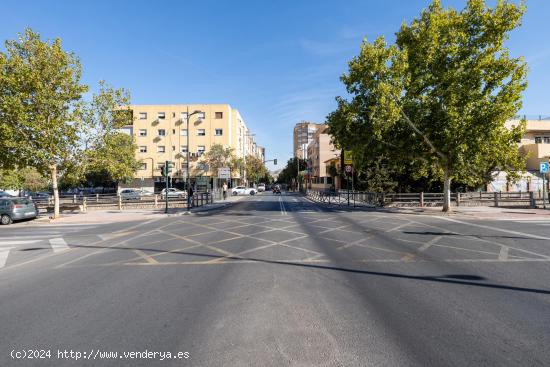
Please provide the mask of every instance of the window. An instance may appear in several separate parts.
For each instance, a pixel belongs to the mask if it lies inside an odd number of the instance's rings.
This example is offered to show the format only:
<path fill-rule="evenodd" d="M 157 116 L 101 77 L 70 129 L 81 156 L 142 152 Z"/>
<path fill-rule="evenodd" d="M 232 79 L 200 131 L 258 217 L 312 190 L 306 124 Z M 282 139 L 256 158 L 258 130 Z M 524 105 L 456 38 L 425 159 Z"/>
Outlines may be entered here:
<path fill-rule="evenodd" d="M 205 112 L 199 112 L 197 115 L 198 118 L 201 119 L 205 119 Z"/>
<path fill-rule="evenodd" d="M 156 135 L 160 136 L 164 136 L 166 135 L 165 130 L 166 129 L 158 129 L 158 134 Z"/>
<path fill-rule="evenodd" d="M 172 151 L 175 152 L 176 151 L 176 147 L 174 146 L 172 146 Z"/>
<path fill-rule="evenodd" d="M 187 112 L 183 112 L 180 114 L 180 118 L 183 120 L 187 120 L 188 117 Z"/>
<path fill-rule="evenodd" d="M 147 130 L 145 129 L 140 129 L 138 135 L 142 137 L 148 136 L 147 135 Z"/>
<path fill-rule="evenodd" d="M 545 137 L 547 136 L 543 137 L 543 143 L 546 144 L 550 144 L 550 137 Z"/>
<path fill-rule="evenodd" d="M 197 132 L 197 136 L 204 136 L 206 135 L 205 130 L 206 129 L 198 129 Z"/>
<path fill-rule="evenodd" d="M 157 146 L 157 152 L 162 153 L 166 152 L 165 151 L 165 146 Z"/>
<path fill-rule="evenodd" d="M 175 135 L 176 134 L 176 130 L 174 129 L 172 129 L 172 134 Z"/>
<path fill-rule="evenodd" d="M 160 120 L 161 119 L 165 119 L 165 113 L 163 112 L 158 112 L 157 114 L 157 118 Z"/>
<path fill-rule="evenodd" d="M 139 114 L 139 118 L 140 120 L 144 120 L 147 119 L 147 113 L 145 112 L 140 112 Z"/>
<path fill-rule="evenodd" d="M 175 118 L 176 117 L 176 113 L 174 112 L 172 112 L 172 117 Z"/>
<path fill-rule="evenodd" d="M 147 168 L 147 163 L 140 163 L 139 170 L 146 170 Z"/>
<path fill-rule="evenodd" d="M 147 146 L 140 146 L 139 148 L 139 152 L 142 153 L 146 153 L 147 151 Z"/>
<path fill-rule="evenodd" d="M 223 112 L 215 112 L 215 118 L 218 119 L 222 119 L 223 117 Z"/>
<path fill-rule="evenodd" d="M 535 143 L 537 144 L 541 144 L 542 142 L 542 137 L 535 137 Z"/>
<path fill-rule="evenodd" d="M 163 170 L 164 166 L 164 163 L 160 163 L 158 164 L 157 165 L 157 169 L 159 170 Z"/>
<path fill-rule="evenodd" d="M 205 152 L 205 146 L 200 146 L 199 144 L 197 151 L 200 155 L 201 154 Z"/>
<path fill-rule="evenodd" d="M 224 129 L 219 128 L 215 129 L 215 135 L 218 136 L 222 136 L 223 134 L 223 130 Z"/>
<path fill-rule="evenodd" d="M 181 129 L 180 131 L 180 135 L 183 136 L 187 136 L 187 129 Z"/>
<path fill-rule="evenodd" d="M 187 146 L 181 146 L 180 148 L 180 152 L 183 153 L 187 153 Z"/>

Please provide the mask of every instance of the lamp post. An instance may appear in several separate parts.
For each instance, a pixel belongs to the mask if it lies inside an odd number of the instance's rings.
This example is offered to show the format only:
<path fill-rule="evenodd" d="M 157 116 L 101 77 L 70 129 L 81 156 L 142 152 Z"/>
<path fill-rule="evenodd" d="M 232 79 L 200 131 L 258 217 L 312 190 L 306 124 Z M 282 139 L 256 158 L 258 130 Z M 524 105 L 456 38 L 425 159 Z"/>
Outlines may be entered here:
<path fill-rule="evenodd" d="M 189 125 L 190 117 L 193 115 L 201 113 L 201 111 L 196 110 L 190 114 L 189 113 L 189 106 L 187 106 L 187 114 L 186 118 L 187 122 L 186 126 L 187 128 L 187 138 L 186 161 L 186 173 L 187 195 L 187 209 L 185 214 L 189 214 L 190 212 L 190 187 L 191 189 L 190 182 L 190 163 L 189 165 L 190 157 L 190 147 L 189 142 L 190 130 Z"/>

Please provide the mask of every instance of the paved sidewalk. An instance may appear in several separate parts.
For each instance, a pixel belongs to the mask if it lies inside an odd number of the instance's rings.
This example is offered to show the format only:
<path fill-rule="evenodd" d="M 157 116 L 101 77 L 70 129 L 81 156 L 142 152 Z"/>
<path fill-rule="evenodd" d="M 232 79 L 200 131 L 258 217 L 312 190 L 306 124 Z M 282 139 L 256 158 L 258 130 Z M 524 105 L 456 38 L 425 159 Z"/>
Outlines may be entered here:
<path fill-rule="evenodd" d="M 186 208 L 170 208 L 168 214 L 164 214 L 164 208 L 159 208 L 157 209 L 139 209 L 117 210 L 90 210 L 85 213 L 62 213 L 60 218 L 54 220 L 49 218 L 50 213 L 41 217 L 34 221 L 28 223 L 28 225 L 37 224 L 42 224 L 46 225 L 52 223 L 69 223 L 73 224 L 92 223 L 122 222 L 157 219 L 169 216 L 177 216 L 182 215 L 186 212 Z M 233 203 L 241 200 L 247 196 L 230 196 L 225 200 L 219 201 L 199 207 L 191 208 L 191 213 L 201 212 L 219 209 L 232 205 Z"/>
<path fill-rule="evenodd" d="M 478 219 L 497 220 L 546 220 L 550 221 L 550 209 L 524 209 L 516 208 L 494 207 L 488 207 L 479 206 L 475 207 L 452 207 L 452 212 L 448 213 L 443 213 L 441 207 L 426 207 L 422 208 L 418 207 L 400 208 L 392 208 L 388 210 L 403 213 L 408 213 L 432 215 L 455 216 L 459 216 Z"/>

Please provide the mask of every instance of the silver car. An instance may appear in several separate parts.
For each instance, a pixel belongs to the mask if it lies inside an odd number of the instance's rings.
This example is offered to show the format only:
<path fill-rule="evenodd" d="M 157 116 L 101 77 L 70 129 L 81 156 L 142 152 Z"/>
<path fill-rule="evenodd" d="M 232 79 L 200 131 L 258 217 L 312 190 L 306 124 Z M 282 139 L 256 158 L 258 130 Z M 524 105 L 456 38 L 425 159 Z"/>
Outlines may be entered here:
<path fill-rule="evenodd" d="M 120 196 L 122 200 L 139 200 L 141 199 L 141 195 L 139 191 L 134 189 L 124 189 L 120 191 Z"/>
<path fill-rule="evenodd" d="M 24 198 L 0 198 L 0 224 L 5 225 L 11 224 L 15 220 L 35 218 L 38 216 L 38 211 L 35 203 L 31 200 Z"/>

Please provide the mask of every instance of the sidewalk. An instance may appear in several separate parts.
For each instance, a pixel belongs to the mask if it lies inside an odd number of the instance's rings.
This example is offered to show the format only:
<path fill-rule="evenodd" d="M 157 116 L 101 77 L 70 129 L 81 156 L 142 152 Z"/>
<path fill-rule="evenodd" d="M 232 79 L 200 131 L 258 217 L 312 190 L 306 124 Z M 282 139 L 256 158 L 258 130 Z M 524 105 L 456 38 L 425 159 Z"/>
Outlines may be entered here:
<path fill-rule="evenodd" d="M 426 207 L 422 208 L 418 207 L 400 208 L 392 208 L 388 211 L 404 213 L 449 216 L 461 216 L 467 218 L 494 220 L 548 220 L 550 223 L 550 209 L 527 209 L 496 207 L 480 207 L 452 207 L 452 212 L 446 213 L 442 212 L 442 207 Z"/>
<path fill-rule="evenodd" d="M 51 223 L 68 224 L 112 223 L 113 222 L 144 221 L 155 219 L 159 219 L 167 217 L 180 216 L 186 212 L 186 208 L 170 208 L 168 214 L 164 214 L 164 208 L 160 209 L 139 209 L 117 210 L 91 210 L 85 213 L 62 213 L 60 218 L 54 220 L 49 218 L 49 215 L 42 216 L 32 222 L 46 225 Z M 190 210 L 192 214 L 196 213 L 224 208 L 246 197 L 247 196 L 232 196 L 223 201 L 219 201 L 199 207 L 193 208 Z"/>

